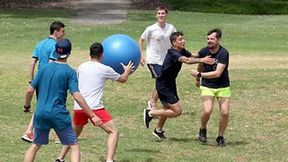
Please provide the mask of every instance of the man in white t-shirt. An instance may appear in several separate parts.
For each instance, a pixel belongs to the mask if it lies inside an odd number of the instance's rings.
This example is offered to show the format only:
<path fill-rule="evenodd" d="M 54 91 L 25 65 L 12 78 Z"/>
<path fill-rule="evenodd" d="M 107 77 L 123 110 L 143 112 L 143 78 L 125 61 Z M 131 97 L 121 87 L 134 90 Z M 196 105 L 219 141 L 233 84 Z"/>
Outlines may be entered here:
<path fill-rule="evenodd" d="M 144 41 L 146 41 L 146 61 L 142 55 L 141 59 L 141 63 L 142 67 L 146 63 L 151 73 L 153 79 L 154 78 L 158 78 L 160 75 L 161 71 L 161 67 L 163 63 L 168 49 L 171 48 L 170 37 L 170 35 L 174 32 L 176 32 L 176 28 L 172 25 L 168 23 L 166 23 L 166 17 L 168 12 L 167 8 L 163 7 L 164 6 L 160 6 L 156 8 L 156 14 L 157 22 L 147 27 L 139 39 L 138 43 L 141 50 L 142 52 L 144 49 Z M 155 87 L 151 93 L 150 99 L 148 102 L 148 109 L 155 109 L 157 106 L 158 95 L 156 90 Z"/>
<path fill-rule="evenodd" d="M 103 54 L 103 46 L 99 43 L 93 43 L 90 48 L 90 54 L 91 60 L 84 63 L 79 66 L 78 71 L 79 88 L 80 92 L 85 99 L 89 106 L 96 115 L 101 119 L 102 123 L 100 127 L 108 134 L 107 149 L 107 153 L 106 162 L 113 162 L 114 156 L 118 141 L 119 133 L 113 121 L 111 116 L 105 108 L 103 104 L 102 98 L 104 90 L 105 82 L 108 80 L 116 81 L 121 83 L 125 83 L 128 79 L 129 75 L 132 71 L 133 63 L 129 62 L 126 66 L 122 64 L 124 71 L 121 75 L 114 71 L 112 68 L 101 63 L 101 61 Z M 74 108 L 74 123 L 76 135 L 78 136 L 82 133 L 83 128 L 88 122 L 89 117 L 85 113 L 75 101 Z M 65 156 L 69 150 L 70 147 L 64 146 L 59 157 L 56 162 L 60 162 L 64 161 Z"/>

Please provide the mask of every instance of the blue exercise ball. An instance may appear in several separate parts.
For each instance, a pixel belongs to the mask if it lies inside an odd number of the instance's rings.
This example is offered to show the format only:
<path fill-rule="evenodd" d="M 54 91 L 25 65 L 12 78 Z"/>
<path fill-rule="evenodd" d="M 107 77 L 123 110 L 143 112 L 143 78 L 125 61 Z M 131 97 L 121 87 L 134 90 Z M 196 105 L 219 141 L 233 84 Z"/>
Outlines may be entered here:
<path fill-rule="evenodd" d="M 104 50 L 103 56 L 102 63 L 113 68 L 117 73 L 121 74 L 125 71 L 124 70 L 121 64 L 122 62 L 125 66 L 126 65 L 131 61 L 133 62 L 134 70 L 133 68 L 134 72 L 138 67 L 140 62 L 141 56 L 141 52 L 139 47 L 137 43 L 130 37 L 126 35 L 122 34 L 116 34 L 110 36 L 105 39 L 102 43 Z"/>

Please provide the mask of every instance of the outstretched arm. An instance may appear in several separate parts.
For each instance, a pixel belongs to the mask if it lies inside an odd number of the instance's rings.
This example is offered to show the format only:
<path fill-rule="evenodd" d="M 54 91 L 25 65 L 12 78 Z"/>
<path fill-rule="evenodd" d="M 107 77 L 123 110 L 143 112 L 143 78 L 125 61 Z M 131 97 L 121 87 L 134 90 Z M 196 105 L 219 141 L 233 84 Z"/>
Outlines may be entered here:
<path fill-rule="evenodd" d="M 202 58 L 188 57 L 182 56 L 180 57 L 179 57 L 178 61 L 184 63 L 189 64 L 202 63 L 211 64 L 211 65 L 215 63 L 215 61 L 212 57 L 211 59 L 210 56 L 205 56 L 207 57 Z"/>
<path fill-rule="evenodd" d="M 121 63 L 121 64 L 124 69 L 124 71 L 116 81 L 121 83 L 125 83 L 128 79 L 129 76 L 132 72 L 134 67 L 132 62 L 130 60 L 129 63 L 126 65 L 125 65 Z"/>

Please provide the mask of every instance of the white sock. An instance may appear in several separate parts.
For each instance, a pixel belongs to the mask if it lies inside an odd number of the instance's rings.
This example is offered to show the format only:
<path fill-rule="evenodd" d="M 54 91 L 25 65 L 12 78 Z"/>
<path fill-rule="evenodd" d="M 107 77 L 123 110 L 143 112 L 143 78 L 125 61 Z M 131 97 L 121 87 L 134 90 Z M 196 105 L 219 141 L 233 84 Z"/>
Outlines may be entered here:
<path fill-rule="evenodd" d="M 148 112 L 149 117 L 154 117 L 151 115 L 151 111 Z"/>
<path fill-rule="evenodd" d="M 106 162 L 113 162 L 113 160 L 106 160 Z"/>

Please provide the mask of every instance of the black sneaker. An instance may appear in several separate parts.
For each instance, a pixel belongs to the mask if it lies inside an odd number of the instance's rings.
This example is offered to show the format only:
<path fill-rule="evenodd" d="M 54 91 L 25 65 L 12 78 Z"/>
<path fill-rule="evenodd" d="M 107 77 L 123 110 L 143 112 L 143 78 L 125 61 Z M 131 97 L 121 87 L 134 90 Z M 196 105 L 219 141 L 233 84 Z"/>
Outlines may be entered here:
<path fill-rule="evenodd" d="M 54 162 L 65 162 L 65 160 L 56 159 L 56 161 Z"/>
<path fill-rule="evenodd" d="M 156 137 L 161 140 L 166 139 L 167 139 L 164 133 L 166 132 L 163 130 L 158 131 L 155 129 L 152 134 Z"/>
<path fill-rule="evenodd" d="M 144 126 L 145 124 L 146 128 L 149 128 L 149 123 L 150 123 L 152 119 L 153 118 L 149 116 L 149 112 L 152 111 L 148 109 L 144 109 L 143 114 Z"/>
<path fill-rule="evenodd" d="M 199 141 L 203 142 L 201 143 L 206 143 L 207 141 L 207 129 L 203 128 L 200 128 L 199 132 L 199 136 L 198 137 Z"/>
<path fill-rule="evenodd" d="M 216 139 L 217 145 L 221 147 L 224 147 L 225 145 L 225 141 L 223 136 L 218 136 Z"/>

